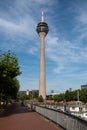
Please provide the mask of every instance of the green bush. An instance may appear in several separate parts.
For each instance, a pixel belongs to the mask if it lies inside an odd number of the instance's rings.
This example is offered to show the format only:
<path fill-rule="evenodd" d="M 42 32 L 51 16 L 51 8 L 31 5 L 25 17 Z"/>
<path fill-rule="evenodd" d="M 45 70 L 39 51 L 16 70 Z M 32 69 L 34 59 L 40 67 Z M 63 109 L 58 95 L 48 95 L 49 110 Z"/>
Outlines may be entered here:
<path fill-rule="evenodd" d="M 43 102 L 44 101 L 42 96 L 41 94 L 38 98 L 38 102 Z"/>

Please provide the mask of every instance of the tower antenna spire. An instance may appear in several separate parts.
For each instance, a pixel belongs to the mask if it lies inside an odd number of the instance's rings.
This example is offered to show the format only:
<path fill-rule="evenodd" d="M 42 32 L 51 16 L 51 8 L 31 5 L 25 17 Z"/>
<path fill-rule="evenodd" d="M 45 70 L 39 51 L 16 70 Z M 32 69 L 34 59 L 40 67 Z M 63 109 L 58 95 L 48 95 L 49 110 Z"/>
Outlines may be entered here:
<path fill-rule="evenodd" d="M 44 11 L 42 10 L 41 22 L 44 22 Z"/>

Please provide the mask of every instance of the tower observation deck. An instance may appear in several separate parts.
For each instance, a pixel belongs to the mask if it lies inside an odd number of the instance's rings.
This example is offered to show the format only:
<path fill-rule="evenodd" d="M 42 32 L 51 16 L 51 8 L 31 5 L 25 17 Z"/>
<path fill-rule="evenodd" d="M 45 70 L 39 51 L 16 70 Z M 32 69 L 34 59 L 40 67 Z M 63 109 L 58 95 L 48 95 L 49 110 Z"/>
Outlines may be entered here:
<path fill-rule="evenodd" d="M 40 32 L 44 32 L 47 36 L 47 34 L 49 30 L 48 26 L 46 22 L 44 22 L 44 16 L 42 11 L 41 23 L 40 21 L 38 24 L 36 30 L 39 35 Z"/>

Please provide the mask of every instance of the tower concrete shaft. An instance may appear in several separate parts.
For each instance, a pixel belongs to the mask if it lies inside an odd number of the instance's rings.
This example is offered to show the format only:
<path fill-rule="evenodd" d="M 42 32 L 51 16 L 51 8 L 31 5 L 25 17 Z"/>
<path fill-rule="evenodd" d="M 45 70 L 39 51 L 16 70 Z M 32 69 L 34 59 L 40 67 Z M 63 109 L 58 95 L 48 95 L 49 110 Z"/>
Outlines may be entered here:
<path fill-rule="evenodd" d="M 39 87 L 39 97 L 41 94 L 44 100 L 46 97 L 46 80 L 45 67 L 45 46 L 44 39 L 46 34 L 44 33 L 46 32 L 41 32 L 39 33 L 40 39 L 40 43 L 41 41 L 40 46 L 40 74 Z"/>

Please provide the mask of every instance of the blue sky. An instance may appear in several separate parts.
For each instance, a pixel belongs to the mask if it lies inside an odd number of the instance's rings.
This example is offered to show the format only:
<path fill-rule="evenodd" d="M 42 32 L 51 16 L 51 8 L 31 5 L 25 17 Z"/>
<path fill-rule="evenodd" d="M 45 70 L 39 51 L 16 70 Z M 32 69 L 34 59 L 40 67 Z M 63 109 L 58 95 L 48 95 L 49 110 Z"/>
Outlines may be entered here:
<path fill-rule="evenodd" d="M 38 22 L 40 22 L 41 18 L 41 11 L 44 10 L 45 14 L 45 21 L 48 23 L 49 27 L 49 32 L 45 39 L 46 62 L 46 81 L 47 93 L 50 93 L 51 89 L 58 93 L 63 92 L 69 88 L 76 89 L 81 88 L 79 87 L 83 84 L 87 84 L 87 0 L 0 0 L 0 50 L 5 51 L 10 50 L 15 53 L 18 58 L 22 73 L 18 78 L 20 82 L 20 90 L 24 90 L 29 89 L 29 90 L 38 89 L 39 87 L 39 72 L 40 50 L 40 40 L 38 35 L 36 32 L 36 27 Z"/>

